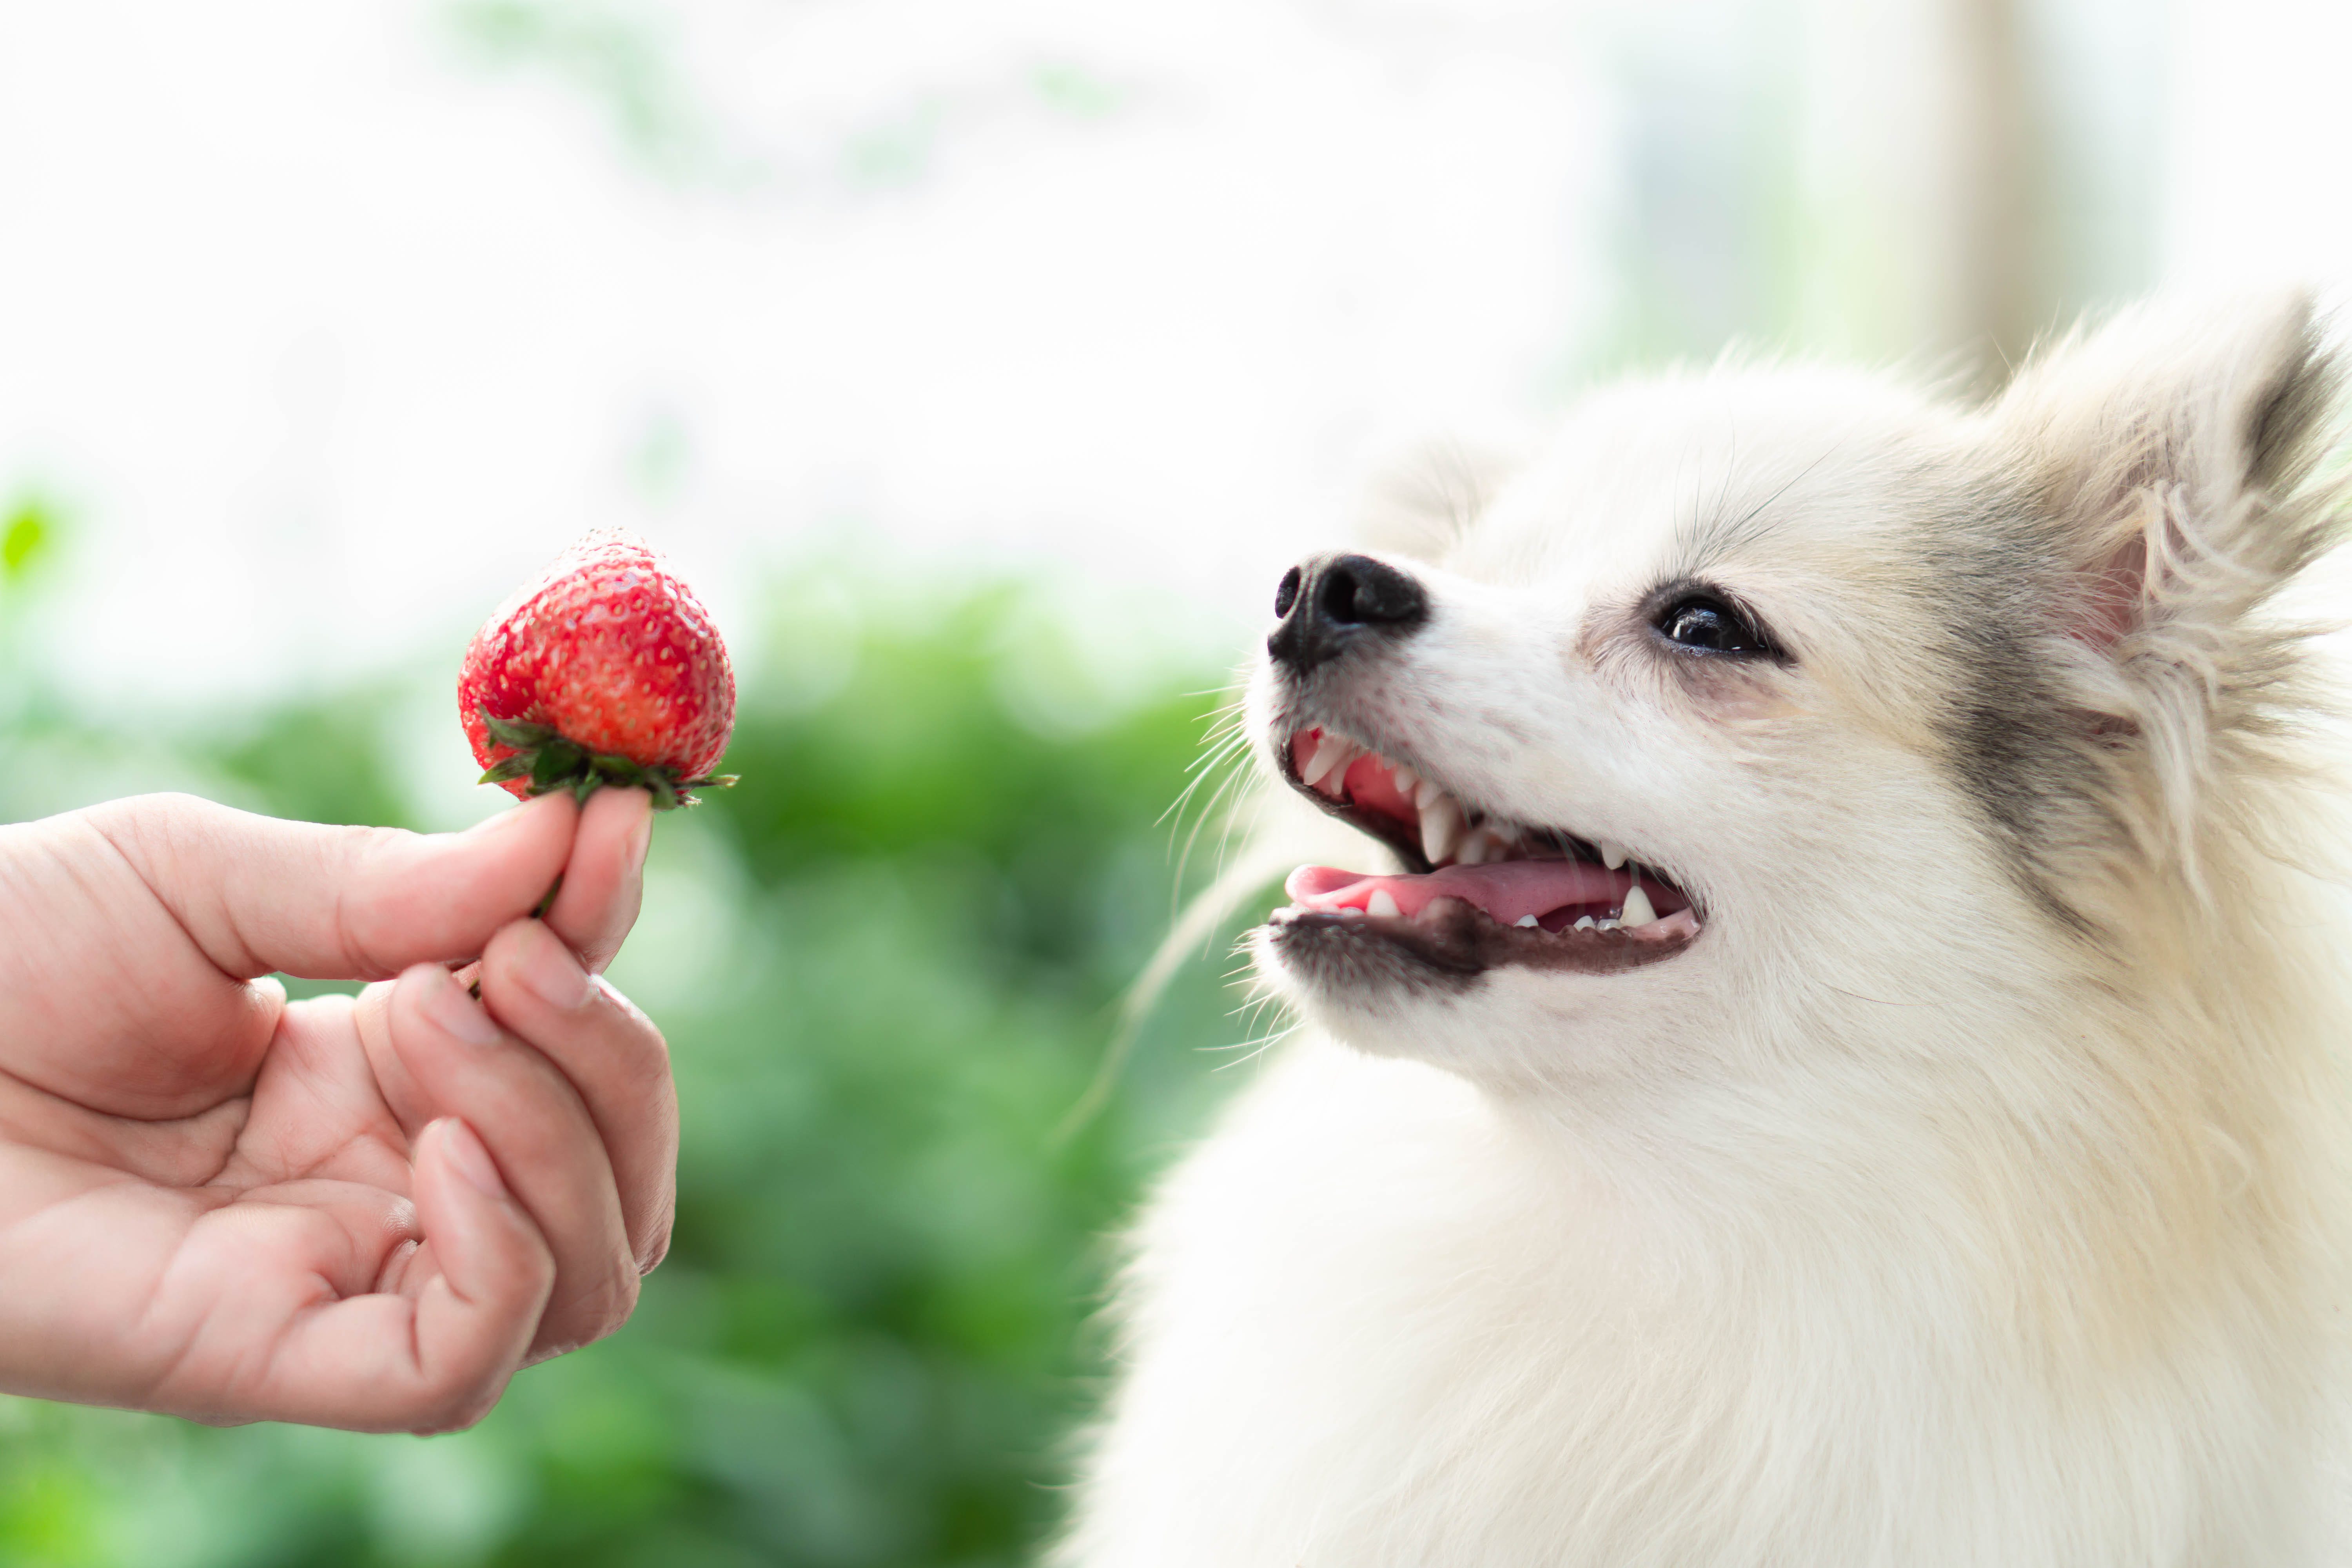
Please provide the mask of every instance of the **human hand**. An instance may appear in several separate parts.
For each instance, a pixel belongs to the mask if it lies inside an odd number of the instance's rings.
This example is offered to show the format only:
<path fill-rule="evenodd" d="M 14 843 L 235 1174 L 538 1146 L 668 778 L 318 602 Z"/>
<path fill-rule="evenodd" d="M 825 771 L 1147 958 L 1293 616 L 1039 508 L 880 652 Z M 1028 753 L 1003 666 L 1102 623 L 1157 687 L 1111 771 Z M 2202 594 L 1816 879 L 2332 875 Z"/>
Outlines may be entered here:
<path fill-rule="evenodd" d="M 0 1390 L 172 1413 L 218 1424 L 272 1418 L 366 1430 L 437 1430 L 470 1424 L 493 1406 L 516 1367 L 609 1334 L 634 1309 L 639 1279 L 667 1246 L 677 1126 L 665 1044 L 650 1022 L 597 977 L 635 921 L 652 817 L 643 791 L 604 789 L 580 807 L 566 794 L 541 797 L 458 836 L 281 823 L 184 796 L 145 796 L 0 829 Z M 376 981 L 359 994 L 289 1004 L 271 973 Z M 479 959 L 479 1003 L 446 965 Z M 543 921 L 528 917 L 560 872 L 563 882 Z"/>

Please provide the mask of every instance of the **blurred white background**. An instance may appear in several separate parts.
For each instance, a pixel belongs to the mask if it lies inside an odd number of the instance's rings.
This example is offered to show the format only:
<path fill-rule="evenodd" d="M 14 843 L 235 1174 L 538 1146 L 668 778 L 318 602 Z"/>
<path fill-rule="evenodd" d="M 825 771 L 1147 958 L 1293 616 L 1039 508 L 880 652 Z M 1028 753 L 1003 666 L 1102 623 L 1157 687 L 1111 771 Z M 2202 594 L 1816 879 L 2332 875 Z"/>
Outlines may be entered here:
<path fill-rule="evenodd" d="M 0 8 L 0 505 L 34 498 L 69 524 L 58 587 L 39 614 L 42 656 L 86 700 L 120 709 L 297 687 L 457 652 L 488 605 L 587 526 L 633 525 L 683 559 L 722 616 L 767 574 L 825 554 L 1037 566 L 1188 611 L 1202 637 L 1239 647 L 1285 562 L 1335 531 L 1366 462 L 1410 435 L 1532 427 L 1597 374 L 1749 341 L 1980 374 L 2073 314 L 2157 286 L 2340 276 L 2352 263 L 2337 76 L 2352 50 L 2352 6 L 2267 0 L 239 0 L 206 7 L 87 0 Z"/>

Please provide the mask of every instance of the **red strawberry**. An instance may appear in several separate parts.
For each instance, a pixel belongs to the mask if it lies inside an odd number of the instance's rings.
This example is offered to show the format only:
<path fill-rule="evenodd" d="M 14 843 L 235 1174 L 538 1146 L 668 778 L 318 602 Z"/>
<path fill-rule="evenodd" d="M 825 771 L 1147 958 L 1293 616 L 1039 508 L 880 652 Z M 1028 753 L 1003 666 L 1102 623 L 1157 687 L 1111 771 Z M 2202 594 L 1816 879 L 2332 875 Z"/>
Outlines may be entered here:
<path fill-rule="evenodd" d="M 458 689 L 461 719 L 484 777 L 523 797 L 570 788 L 583 800 L 600 784 L 647 787 L 661 808 L 692 803 L 689 787 L 733 783 L 709 773 L 723 753 L 734 722 L 735 688 L 726 648 L 707 611 L 662 558 L 638 540 L 614 530 L 583 537 L 489 618 L 466 651 Z"/>

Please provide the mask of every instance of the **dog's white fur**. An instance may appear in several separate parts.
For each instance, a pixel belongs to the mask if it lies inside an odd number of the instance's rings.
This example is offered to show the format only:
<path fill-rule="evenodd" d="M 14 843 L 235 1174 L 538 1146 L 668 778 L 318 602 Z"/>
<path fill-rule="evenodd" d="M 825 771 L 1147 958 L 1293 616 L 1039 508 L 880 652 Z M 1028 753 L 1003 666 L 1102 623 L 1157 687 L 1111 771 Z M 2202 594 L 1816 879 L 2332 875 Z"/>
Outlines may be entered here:
<path fill-rule="evenodd" d="M 2332 860 L 2341 832 L 2305 644 L 2276 596 L 2324 548 L 2339 508 L 2316 465 L 2332 426 L 2332 371 L 2299 296 L 2205 310 L 2147 310 L 2053 347 L 1988 407 L 1961 409 L 1862 374 L 1731 367 L 1611 391 L 1576 411 L 1557 446 L 1494 492 L 1469 479 L 1454 517 L 1387 555 L 1429 588 L 1430 624 L 1306 693 L 1270 667 L 1253 688 L 1250 720 L 1269 749 L 1304 722 L 1336 722 L 1495 812 L 1624 843 L 1694 895 L 1706 929 L 1680 956 L 1617 975 L 1496 969 L 1465 989 L 1337 981 L 1262 942 L 1261 965 L 1307 1026 L 1157 1194 L 1118 1300 L 1124 1372 L 1055 1561 L 1077 1568 L 1745 1565 L 2293 1565 L 2316 1561 L 2351 1186 L 2338 1047 L 2352 1008 Z M 1787 663 L 1680 661 L 1641 621 L 1643 593 L 1674 577 L 1706 579 L 1754 605 L 1790 651 Z"/>

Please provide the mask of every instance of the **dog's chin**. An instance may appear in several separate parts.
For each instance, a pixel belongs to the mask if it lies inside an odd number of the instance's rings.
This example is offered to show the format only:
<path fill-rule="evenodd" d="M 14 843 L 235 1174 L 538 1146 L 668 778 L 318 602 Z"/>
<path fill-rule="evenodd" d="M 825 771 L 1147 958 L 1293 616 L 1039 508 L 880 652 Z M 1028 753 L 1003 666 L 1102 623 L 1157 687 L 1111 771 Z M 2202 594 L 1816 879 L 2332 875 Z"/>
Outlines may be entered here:
<path fill-rule="evenodd" d="M 1571 1068 L 1559 1054 L 1559 1028 L 1590 1026 L 1638 999 L 1622 990 L 1640 972 L 1680 955 L 1696 940 L 1700 929 L 1685 921 L 1661 931 L 1553 931 L 1502 926 L 1465 902 L 1441 900 L 1413 918 L 1331 914 L 1290 908 L 1276 911 L 1255 935 L 1254 952 L 1260 973 L 1310 1022 L 1338 1041 L 1371 1055 L 1416 1059 L 1499 1088 L 1531 1089 Z M 1529 1054 L 1508 1045 L 1522 1037 L 1549 1043 Z M 1578 1054 L 1579 1078 L 1597 1065 Z"/>
<path fill-rule="evenodd" d="M 1318 991 L 1378 998 L 1382 993 L 1460 994 L 1472 991 L 1495 971 L 1515 966 L 1540 972 L 1595 975 L 1618 974 L 1675 957 L 1689 947 L 1700 929 L 1693 920 L 1661 920 L 1652 928 L 1554 931 L 1539 926 L 1506 926 L 1465 900 L 1439 897 L 1412 917 L 1371 915 L 1352 909 L 1331 912 L 1290 907 L 1274 912 L 1266 927 L 1265 950 L 1297 983 Z"/>

